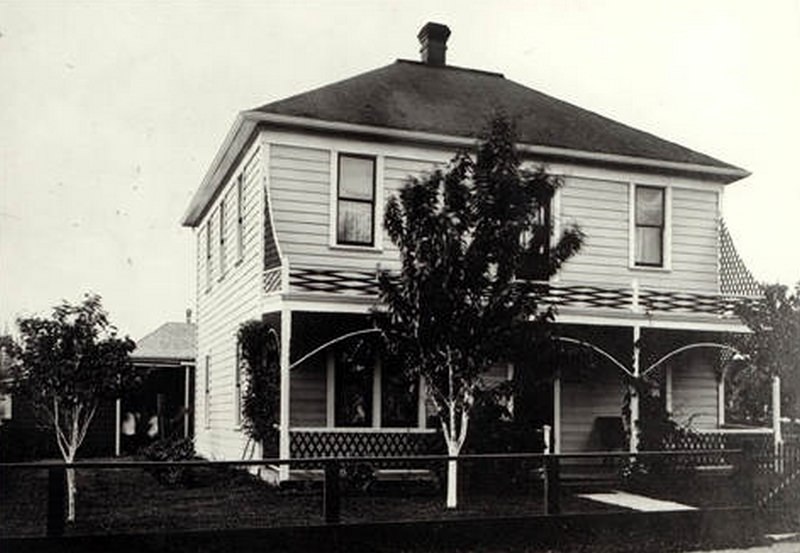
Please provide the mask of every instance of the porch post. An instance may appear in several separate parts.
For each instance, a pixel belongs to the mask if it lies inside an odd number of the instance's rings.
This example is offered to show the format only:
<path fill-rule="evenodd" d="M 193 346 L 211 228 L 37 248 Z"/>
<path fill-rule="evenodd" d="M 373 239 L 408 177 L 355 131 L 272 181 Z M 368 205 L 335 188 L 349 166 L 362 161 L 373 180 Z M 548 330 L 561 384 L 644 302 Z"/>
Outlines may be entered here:
<path fill-rule="evenodd" d="M 717 407 L 718 427 L 722 428 L 725 424 L 725 392 L 724 373 L 722 373 L 717 384 Z"/>
<path fill-rule="evenodd" d="M 630 432 L 629 451 L 633 453 L 637 452 L 639 447 L 638 424 L 640 416 L 638 389 L 633 385 L 629 387 L 630 393 Z M 637 325 L 633 327 L 633 375 L 634 379 L 637 384 L 640 374 L 640 358 L 639 343 L 641 335 L 641 327 Z"/>
<path fill-rule="evenodd" d="M 281 332 L 280 337 L 281 341 L 280 354 L 280 414 L 279 437 L 279 457 L 287 460 L 290 456 L 289 426 L 290 412 L 290 352 L 292 321 L 292 313 L 290 309 L 284 308 L 281 313 Z M 289 479 L 289 465 L 280 465 L 279 470 L 279 480 L 284 481 Z"/>
<path fill-rule="evenodd" d="M 772 380 L 772 421 L 774 445 L 777 446 L 783 443 L 781 425 L 781 386 L 780 377 L 776 375 Z"/>

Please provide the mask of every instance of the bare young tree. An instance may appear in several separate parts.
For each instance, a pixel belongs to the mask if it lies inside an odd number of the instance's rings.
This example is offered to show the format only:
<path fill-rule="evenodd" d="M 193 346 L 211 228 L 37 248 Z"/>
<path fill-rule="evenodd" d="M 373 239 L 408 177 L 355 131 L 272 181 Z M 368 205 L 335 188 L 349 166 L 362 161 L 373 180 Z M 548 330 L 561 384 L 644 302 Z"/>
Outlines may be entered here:
<path fill-rule="evenodd" d="M 127 337 L 118 337 L 116 328 L 111 325 L 97 295 L 87 294 L 82 303 L 75 305 L 65 302 L 55 307 L 50 318 L 31 317 L 18 320 L 19 340 L 12 347 L 15 363 L 12 369 L 13 381 L 13 392 L 30 400 L 37 414 L 53 432 L 59 450 L 66 464 L 73 463 L 102 401 L 116 398 L 135 385 L 138 379 L 129 357 L 136 345 Z M 67 469 L 68 502 L 68 521 L 75 521 L 75 499 L 76 487 L 74 469 Z"/>

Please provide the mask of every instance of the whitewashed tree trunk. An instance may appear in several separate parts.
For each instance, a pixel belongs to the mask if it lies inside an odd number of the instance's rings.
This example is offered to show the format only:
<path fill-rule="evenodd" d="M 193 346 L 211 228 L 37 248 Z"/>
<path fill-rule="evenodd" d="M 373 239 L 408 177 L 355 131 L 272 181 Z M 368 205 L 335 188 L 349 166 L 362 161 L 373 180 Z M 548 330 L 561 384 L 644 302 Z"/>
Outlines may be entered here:
<path fill-rule="evenodd" d="M 457 461 L 453 460 L 448 461 L 447 482 L 447 486 L 446 507 L 449 509 L 455 509 L 458 505 L 458 470 Z M 459 452 L 452 447 L 455 444 L 448 443 L 448 455 L 453 456 L 457 456 Z"/>

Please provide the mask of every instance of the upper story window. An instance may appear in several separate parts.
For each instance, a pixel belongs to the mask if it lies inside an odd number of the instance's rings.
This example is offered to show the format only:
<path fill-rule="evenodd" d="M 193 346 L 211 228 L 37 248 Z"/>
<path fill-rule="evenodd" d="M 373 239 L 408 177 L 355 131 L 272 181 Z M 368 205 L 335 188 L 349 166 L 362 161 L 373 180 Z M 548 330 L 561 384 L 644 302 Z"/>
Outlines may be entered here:
<path fill-rule="evenodd" d="M 374 157 L 349 154 L 340 154 L 338 161 L 337 212 L 337 244 L 367 246 L 374 246 L 374 241 L 376 186 L 376 162 Z"/>
<path fill-rule="evenodd" d="M 205 233 L 205 251 L 206 273 L 206 290 L 210 289 L 212 285 L 212 261 L 211 254 L 212 250 L 211 239 L 212 234 L 211 231 L 211 223 L 212 219 L 211 218 L 206 222 Z"/>
<path fill-rule="evenodd" d="M 236 235 L 237 239 L 237 260 L 241 260 L 243 256 L 243 176 L 241 173 L 237 179 L 236 183 L 237 227 Z"/>
<path fill-rule="evenodd" d="M 224 197 L 221 201 L 219 211 L 219 263 L 220 271 L 219 278 L 222 279 L 225 275 L 226 266 L 225 229 L 225 211 L 226 203 Z"/>
<path fill-rule="evenodd" d="M 666 200 L 665 196 L 666 192 L 664 188 L 647 186 L 636 186 L 634 193 L 635 202 L 634 211 L 634 262 L 635 266 L 652 267 L 664 267 L 665 222 Z"/>
<path fill-rule="evenodd" d="M 524 246 L 532 245 L 531 255 L 523 257 L 517 276 L 524 279 L 539 280 L 546 280 L 550 277 L 548 273 L 552 228 L 551 197 L 551 201 L 538 206 L 534 215 L 534 223 L 532 229 L 523 233 L 520 238 Z"/>

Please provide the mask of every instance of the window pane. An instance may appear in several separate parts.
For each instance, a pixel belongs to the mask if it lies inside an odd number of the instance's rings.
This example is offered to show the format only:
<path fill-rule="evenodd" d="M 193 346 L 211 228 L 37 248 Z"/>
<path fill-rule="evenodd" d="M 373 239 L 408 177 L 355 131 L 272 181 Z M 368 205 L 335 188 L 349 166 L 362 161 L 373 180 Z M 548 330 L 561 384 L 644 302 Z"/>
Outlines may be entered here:
<path fill-rule="evenodd" d="M 373 368 L 355 360 L 350 356 L 339 352 L 336 356 L 335 377 L 335 427 L 369 427 L 372 423 L 372 388 Z"/>
<path fill-rule="evenodd" d="M 374 160 L 370 159 L 344 156 L 340 156 L 339 179 L 339 196 L 343 198 L 367 200 L 373 200 L 373 190 Z"/>
<path fill-rule="evenodd" d="M 373 216 L 373 207 L 371 203 L 359 202 L 340 200 L 338 206 L 338 228 L 337 237 L 339 243 L 372 244 Z"/>
<path fill-rule="evenodd" d="M 635 260 L 636 264 L 661 266 L 663 261 L 662 256 L 662 230 L 658 227 L 636 227 L 636 252 Z"/>
<path fill-rule="evenodd" d="M 386 362 L 383 367 L 381 396 L 382 408 L 382 427 L 416 427 L 418 422 L 418 380 L 410 378 L 404 374 L 399 366 L 392 366 Z"/>
<path fill-rule="evenodd" d="M 636 187 L 636 225 L 643 225 L 663 226 L 664 216 L 663 212 L 664 208 L 663 196 L 664 192 L 662 188 Z"/>

